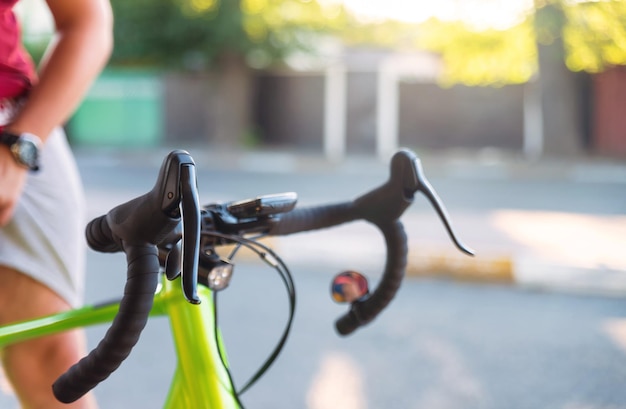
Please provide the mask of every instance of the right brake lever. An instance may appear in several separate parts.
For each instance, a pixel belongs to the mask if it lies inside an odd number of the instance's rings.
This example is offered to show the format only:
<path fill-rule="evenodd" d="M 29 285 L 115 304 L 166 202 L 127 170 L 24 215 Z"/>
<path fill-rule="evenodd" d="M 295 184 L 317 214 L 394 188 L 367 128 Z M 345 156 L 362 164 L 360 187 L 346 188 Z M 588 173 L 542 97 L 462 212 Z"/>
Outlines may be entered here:
<path fill-rule="evenodd" d="M 158 187 L 159 194 L 162 200 L 161 205 L 161 210 L 172 217 L 180 217 L 182 221 L 182 249 L 178 249 L 178 243 L 174 243 L 173 254 L 171 256 L 176 257 L 180 255 L 182 260 L 181 277 L 183 293 L 188 301 L 193 304 L 199 304 L 200 300 L 197 294 L 197 274 L 199 254 L 199 245 L 201 225 L 201 217 L 194 161 L 186 151 L 174 151 L 170 155 L 162 169 L 163 173 L 159 179 L 162 183 Z M 176 268 L 176 260 L 171 260 L 167 271 L 169 280 L 174 278 L 178 275 L 172 270 Z"/>
<path fill-rule="evenodd" d="M 182 247 L 182 266 L 181 277 L 184 295 L 189 302 L 193 304 L 199 304 L 200 302 L 197 292 L 199 253 L 201 222 L 201 215 L 196 181 L 195 168 L 193 164 L 185 164 L 181 166 L 181 193 L 182 197 L 181 204 L 182 222 L 183 220 L 182 233 L 183 240 Z"/>
<path fill-rule="evenodd" d="M 406 149 L 398 152 L 394 158 L 400 158 L 394 164 L 397 170 L 403 172 L 403 178 L 405 191 L 405 195 L 411 196 L 418 191 L 424 194 L 436 211 L 445 227 L 452 241 L 460 251 L 470 256 L 474 256 L 474 250 L 462 243 L 456 236 L 452 227 L 451 222 L 446 209 L 443 203 L 432 186 L 426 178 L 419 158 L 412 152 Z"/>

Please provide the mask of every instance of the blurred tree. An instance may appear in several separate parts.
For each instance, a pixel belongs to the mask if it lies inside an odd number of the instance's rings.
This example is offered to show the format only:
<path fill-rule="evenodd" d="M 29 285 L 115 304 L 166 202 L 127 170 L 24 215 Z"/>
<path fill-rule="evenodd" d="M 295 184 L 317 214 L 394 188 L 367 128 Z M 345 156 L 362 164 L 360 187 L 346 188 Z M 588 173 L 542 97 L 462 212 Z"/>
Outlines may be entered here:
<path fill-rule="evenodd" d="M 281 61 L 294 50 L 311 49 L 313 34 L 329 32 L 340 27 L 346 16 L 340 6 L 324 6 L 314 0 L 135 0 L 131 2 L 120 0 L 111 0 L 116 17 L 115 28 L 116 44 L 112 61 L 116 64 L 154 64 L 180 68 L 202 69 L 216 65 L 223 54 L 240 54 L 252 67 L 263 67 Z"/>
<path fill-rule="evenodd" d="M 626 3 L 622 0 L 590 1 L 550 0 L 534 0 L 534 11 L 521 23 L 504 31 L 488 30 L 479 31 L 471 30 L 461 22 L 451 23 L 431 22 L 423 27 L 424 32 L 420 38 L 421 44 L 426 48 L 440 52 L 445 62 L 444 83 L 460 82 L 470 85 L 485 85 L 526 82 L 538 73 L 543 127 L 543 152 L 550 155 L 574 155 L 583 151 L 586 138 L 588 96 L 588 76 L 576 72 L 596 73 L 608 66 L 626 64 Z"/>
<path fill-rule="evenodd" d="M 579 77 L 566 67 L 566 48 L 563 33 L 568 22 L 563 0 L 535 0 L 536 9 L 534 19 L 538 56 L 540 100 L 541 104 L 543 136 L 543 152 L 549 155 L 576 155 L 583 151 L 585 118 L 583 107 L 583 95 Z"/>
<path fill-rule="evenodd" d="M 616 65 L 626 65 L 626 2 L 619 0 L 592 1 L 550 0 L 535 0 L 534 26 L 538 52 L 539 78 L 541 93 L 544 141 L 544 151 L 549 154 L 575 154 L 583 151 L 586 138 L 589 92 L 589 77 L 576 72 L 598 73 L 608 67 Z"/>
<path fill-rule="evenodd" d="M 432 19 L 421 25 L 420 34 L 415 41 L 420 47 L 440 54 L 443 61 L 443 71 L 440 80 L 443 85 L 448 86 L 458 83 L 473 86 L 500 86 L 508 84 L 526 83 L 537 71 L 536 51 L 532 23 L 527 20 L 515 26 L 505 30 L 487 29 L 478 30 L 461 21 L 443 22 Z"/>
<path fill-rule="evenodd" d="M 608 65 L 626 65 L 626 1 L 620 0 L 590 1 L 558 0 L 535 0 L 535 8 L 516 25 L 503 30 L 490 29 L 478 29 L 462 21 L 447 22 L 431 19 L 414 31 L 415 42 L 419 47 L 439 53 L 445 62 L 446 67 L 441 79 L 444 84 L 462 83 L 468 85 L 499 85 L 509 83 L 522 83 L 528 81 L 539 70 L 537 44 L 544 47 L 559 42 L 561 51 L 553 50 L 570 71 L 600 72 Z"/>
<path fill-rule="evenodd" d="M 387 20 L 362 23 L 352 19 L 349 30 L 342 32 L 342 39 L 349 45 L 372 45 L 381 47 L 431 51 L 439 55 L 444 63 L 439 83 L 445 86 L 460 84 L 475 86 L 495 86 L 527 82 L 537 71 L 536 51 L 534 29 L 531 19 L 524 19 L 518 24 L 507 29 L 477 28 L 462 20 L 452 21 L 443 21 L 436 18 L 432 18 L 419 24 Z"/>
<path fill-rule="evenodd" d="M 626 0 L 534 0 L 534 7 L 514 25 L 505 29 L 478 28 L 465 21 L 442 21 L 433 18 L 417 26 L 393 22 L 374 22 L 345 34 L 347 41 L 355 43 L 363 42 L 385 46 L 394 44 L 432 51 L 440 55 L 444 63 L 440 82 L 445 86 L 456 84 L 488 86 L 525 83 L 535 77 L 539 79 L 543 120 L 544 152 L 548 154 L 574 154 L 583 150 L 585 138 L 588 76 L 579 72 L 596 73 L 611 65 L 626 65 Z"/>
<path fill-rule="evenodd" d="M 592 1 L 578 2 L 566 1 L 562 4 L 566 20 L 563 27 L 563 36 L 566 52 L 565 57 L 568 68 L 573 71 L 600 72 L 608 66 L 626 65 L 626 1 L 620 0 L 607 0 L 603 1 Z M 543 38 L 542 33 L 537 31 L 537 40 L 541 43 L 551 40 L 548 38 Z"/>
<path fill-rule="evenodd" d="M 216 108 L 214 130 L 211 140 L 220 145 L 238 145 L 250 130 L 250 106 L 253 87 L 251 69 L 266 67 L 280 62 L 291 53 L 297 50 L 310 50 L 317 34 L 330 32 L 340 26 L 345 16 L 342 8 L 335 5 L 323 5 L 314 0 L 111 0 L 115 15 L 115 48 L 111 64 L 131 66 L 159 66 L 201 72 L 210 72 L 215 76 L 213 97 L 217 103 L 211 104 Z"/>

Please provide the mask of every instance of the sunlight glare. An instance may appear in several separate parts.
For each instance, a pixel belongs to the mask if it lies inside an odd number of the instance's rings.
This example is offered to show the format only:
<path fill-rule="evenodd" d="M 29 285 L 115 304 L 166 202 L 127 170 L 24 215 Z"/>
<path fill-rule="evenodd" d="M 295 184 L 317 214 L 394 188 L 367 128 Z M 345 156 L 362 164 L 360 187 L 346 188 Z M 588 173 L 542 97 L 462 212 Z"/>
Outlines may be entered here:
<path fill-rule="evenodd" d="M 307 394 L 308 409 L 332 409 L 336 408 L 349 409 L 366 409 L 365 388 L 363 376 L 357 363 L 348 355 L 337 352 L 331 352 L 322 360 L 320 369 L 313 381 L 310 389 Z"/>
<path fill-rule="evenodd" d="M 478 28 L 490 28 L 503 29 L 518 23 L 523 16 L 531 9 L 533 4 L 533 0 L 440 0 L 436 2 L 412 2 L 404 0 L 387 0 L 383 2 L 379 0 L 341 0 L 347 8 L 356 14 L 358 18 L 365 20 L 393 19 L 408 22 L 422 22 L 432 17 L 447 21 L 462 20 Z"/>

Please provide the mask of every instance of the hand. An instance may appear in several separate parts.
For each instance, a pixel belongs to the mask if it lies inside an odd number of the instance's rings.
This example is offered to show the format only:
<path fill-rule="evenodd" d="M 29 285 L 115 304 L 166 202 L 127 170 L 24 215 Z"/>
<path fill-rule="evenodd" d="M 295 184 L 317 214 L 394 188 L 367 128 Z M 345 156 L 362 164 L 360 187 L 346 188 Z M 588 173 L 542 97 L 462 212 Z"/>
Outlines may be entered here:
<path fill-rule="evenodd" d="M 21 166 L 15 161 L 7 147 L 3 146 L 0 149 L 0 227 L 5 226 L 12 218 L 16 205 L 21 194 L 26 180 L 27 173 L 27 169 Z"/>

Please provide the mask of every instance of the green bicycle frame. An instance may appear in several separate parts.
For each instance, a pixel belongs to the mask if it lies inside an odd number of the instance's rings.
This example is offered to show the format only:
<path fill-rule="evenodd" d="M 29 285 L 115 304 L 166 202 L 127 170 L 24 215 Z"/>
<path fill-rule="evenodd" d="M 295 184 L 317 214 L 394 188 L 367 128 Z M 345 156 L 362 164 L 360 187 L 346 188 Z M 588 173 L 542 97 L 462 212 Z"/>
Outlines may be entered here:
<path fill-rule="evenodd" d="M 181 292 L 180 279 L 169 282 L 163 274 L 160 289 L 155 295 L 151 316 L 168 316 L 177 356 L 177 364 L 168 395 L 164 404 L 163 409 L 201 408 L 212 409 L 235 409 L 240 407 L 234 392 L 234 387 L 225 366 L 226 356 L 220 357 L 221 343 L 219 333 L 216 329 L 214 311 L 215 307 L 211 290 L 202 285 L 198 287 L 201 305 L 192 305 L 185 300 Z M 113 303 L 97 306 L 88 306 L 36 319 L 0 327 L 0 350 L 11 344 L 72 329 L 111 322 L 119 309 L 119 303 Z"/>

